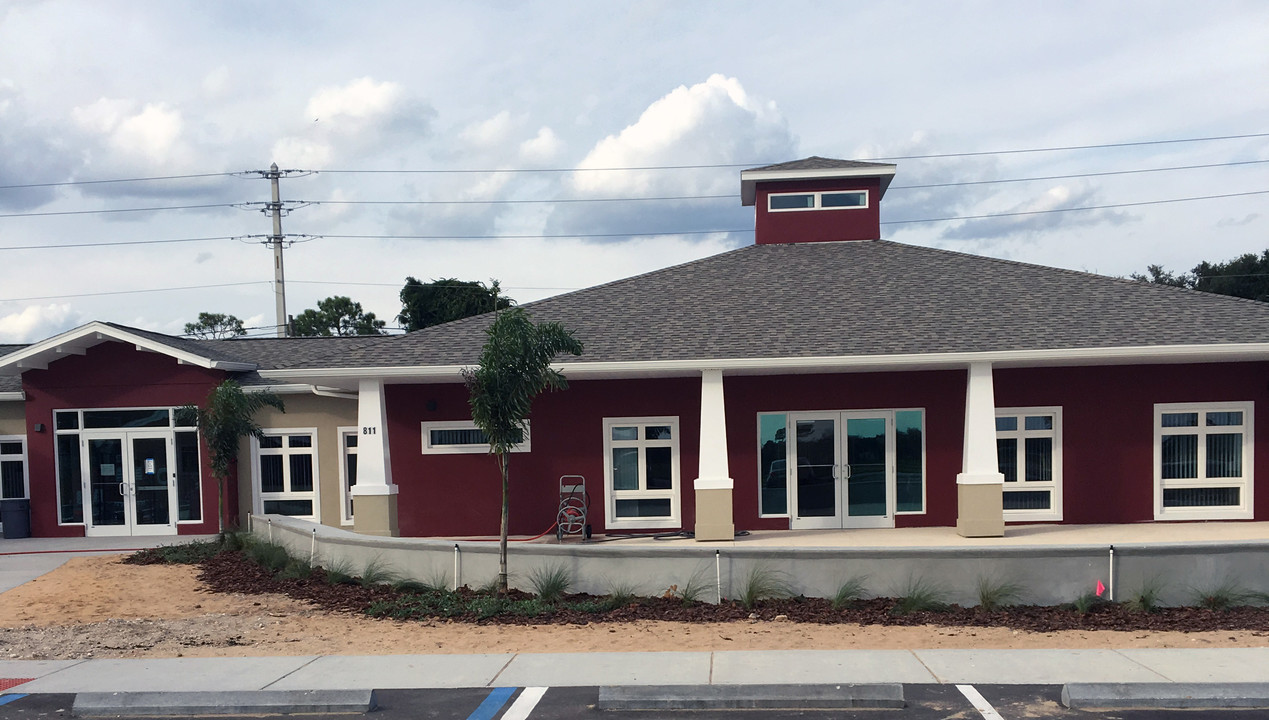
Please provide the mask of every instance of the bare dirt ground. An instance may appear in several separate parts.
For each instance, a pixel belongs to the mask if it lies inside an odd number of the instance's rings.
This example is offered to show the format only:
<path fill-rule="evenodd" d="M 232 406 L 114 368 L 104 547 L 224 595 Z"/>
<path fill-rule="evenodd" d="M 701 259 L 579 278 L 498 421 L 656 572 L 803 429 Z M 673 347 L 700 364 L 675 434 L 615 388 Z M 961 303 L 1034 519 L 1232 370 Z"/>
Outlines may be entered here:
<path fill-rule="evenodd" d="M 488 625 L 443 621 L 399 622 L 328 610 L 280 595 L 251 595 L 209 592 L 198 579 L 196 565 L 121 565 L 119 556 L 74 558 L 57 570 L 0 595 L 0 659 L 66 659 L 96 657 L 264 656 L 268 655 L 654 651 L 665 650 L 1001 648 L 1102 648 L 1251 647 L 1269 645 L 1269 629 L 1199 632 L 1101 631 L 1079 630 L 1032 632 L 1004 628 L 919 626 L 827 625 L 777 621 L 682 623 L 661 621 L 601 622 L 579 625 Z"/>

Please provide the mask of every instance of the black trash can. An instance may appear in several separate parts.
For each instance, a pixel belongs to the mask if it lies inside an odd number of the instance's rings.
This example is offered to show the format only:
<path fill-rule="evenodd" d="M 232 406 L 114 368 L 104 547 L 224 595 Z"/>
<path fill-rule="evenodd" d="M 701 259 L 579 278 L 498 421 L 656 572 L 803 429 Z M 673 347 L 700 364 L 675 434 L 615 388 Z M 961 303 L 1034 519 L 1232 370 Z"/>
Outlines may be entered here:
<path fill-rule="evenodd" d="M 3 525 L 3 538 L 8 539 L 30 538 L 30 504 L 28 499 L 7 499 L 0 501 L 0 521 Z"/>

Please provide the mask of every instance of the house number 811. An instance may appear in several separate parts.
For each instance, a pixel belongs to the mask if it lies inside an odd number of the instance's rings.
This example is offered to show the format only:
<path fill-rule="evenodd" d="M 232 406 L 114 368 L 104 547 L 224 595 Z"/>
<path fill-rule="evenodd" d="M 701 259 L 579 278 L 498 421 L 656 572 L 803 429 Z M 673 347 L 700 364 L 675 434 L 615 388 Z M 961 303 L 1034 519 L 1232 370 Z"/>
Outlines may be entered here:
<path fill-rule="evenodd" d="M 373 435 L 377 434 L 377 427 L 367 426 L 362 428 L 363 435 Z"/>

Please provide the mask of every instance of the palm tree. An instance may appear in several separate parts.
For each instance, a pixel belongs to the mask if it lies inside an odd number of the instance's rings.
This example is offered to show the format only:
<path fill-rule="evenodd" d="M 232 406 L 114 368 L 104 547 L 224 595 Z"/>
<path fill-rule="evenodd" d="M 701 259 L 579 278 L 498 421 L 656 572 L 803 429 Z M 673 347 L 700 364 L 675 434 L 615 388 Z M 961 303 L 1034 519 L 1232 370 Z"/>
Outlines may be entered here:
<path fill-rule="evenodd" d="M 558 322 L 534 324 L 522 308 L 514 308 L 499 313 L 487 331 L 487 340 L 482 350 L 478 367 L 461 371 L 469 390 L 473 423 L 487 436 L 491 452 L 497 456 L 502 482 L 502 501 L 498 584 L 500 592 L 507 592 L 507 550 L 509 519 L 509 467 L 511 450 L 523 441 L 532 402 L 543 390 L 567 389 L 567 381 L 561 372 L 549 366 L 559 353 L 582 354 L 582 344 Z"/>
<path fill-rule="evenodd" d="M 177 409 L 177 416 L 183 423 L 195 423 L 209 450 L 212 472 L 218 484 L 219 530 L 223 542 L 226 530 L 225 488 L 233 465 L 237 458 L 240 439 L 249 436 L 259 438 L 263 435 L 261 427 L 254 420 L 254 414 L 268 406 L 286 412 L 282 400 L 272 392 L 245 393 L 238 383 L 232 380 L 226 380 L 210 391 L 204 408 L 188 405 Z"/>

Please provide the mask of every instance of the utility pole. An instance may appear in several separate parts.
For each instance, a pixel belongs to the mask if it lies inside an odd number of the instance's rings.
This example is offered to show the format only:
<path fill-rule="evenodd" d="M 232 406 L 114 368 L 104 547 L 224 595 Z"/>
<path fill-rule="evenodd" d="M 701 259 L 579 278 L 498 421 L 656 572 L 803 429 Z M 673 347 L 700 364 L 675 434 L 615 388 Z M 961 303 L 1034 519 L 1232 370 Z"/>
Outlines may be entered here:
<path fill-rule="evenodd" d="M 277 164 L 273 162 L 267 175 L 271 184 L 271 202 L 269 206 L 272 217 L 272 234 L 267 242 L 273 250 L 275 269 L 275 294 L 277 337 L 286 337 L 290 333 L 286 310 L 283 252 L 283 237 L 281 221 L 282 207 L 279 184 L 280 174 Z"/>

